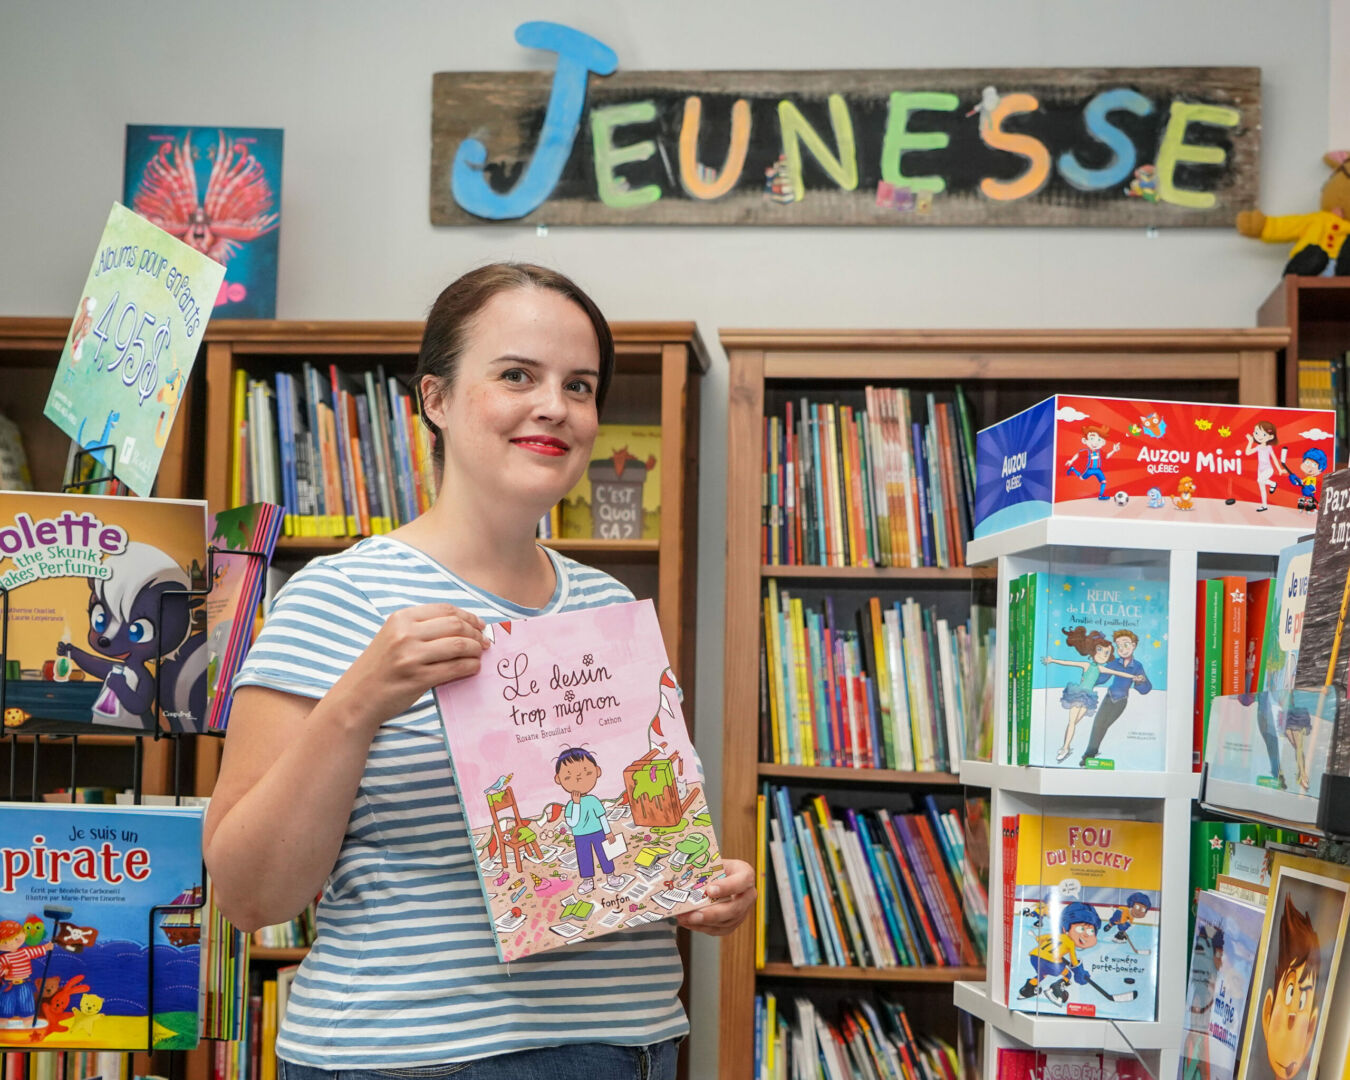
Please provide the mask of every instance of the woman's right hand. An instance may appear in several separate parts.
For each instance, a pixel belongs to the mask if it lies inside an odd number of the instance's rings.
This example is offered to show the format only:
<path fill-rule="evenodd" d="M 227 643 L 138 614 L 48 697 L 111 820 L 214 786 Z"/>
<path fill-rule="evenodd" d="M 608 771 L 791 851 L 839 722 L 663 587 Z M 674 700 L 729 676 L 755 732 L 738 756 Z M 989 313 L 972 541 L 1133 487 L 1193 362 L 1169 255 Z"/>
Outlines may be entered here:
<path fill-rule="evenodd" d="M 402 608 L 390 616 L 365 649 L 333 687 L 374 728 L 407 710 L 430 688 L 474 674 L 479 670 L 481 654 L 489 643 L 482 619 L 450 604 L 426 604 Z"/>

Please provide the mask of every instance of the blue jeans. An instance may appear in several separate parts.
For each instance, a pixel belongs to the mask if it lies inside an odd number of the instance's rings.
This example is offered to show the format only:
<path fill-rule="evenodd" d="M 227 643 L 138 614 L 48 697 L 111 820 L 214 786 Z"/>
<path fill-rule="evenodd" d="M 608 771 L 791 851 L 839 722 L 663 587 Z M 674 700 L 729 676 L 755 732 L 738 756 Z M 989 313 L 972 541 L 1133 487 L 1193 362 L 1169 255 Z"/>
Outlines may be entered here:
<path fill-rule="evenodd" d="M 439 1080 L 452 1077 L 456 1080 L 675 1080 L 678 1041 L 672 1040 L 644 1047 L 627 1047 L 596 1043 L 568 1045 L 503 1054 L 472 1061 L 419 1067 L 376 1069 L 330 1070 L 278 1061 L 279 1080 Z"/>
<path fill-rule="evenodd" d="M 593 858 L 599 862 L 602 869 L 606 875 L 614 873 L 614 863 L 604 852 L 603 845 L 607 834 L 598 831 L 590 833 L 574 836 L 579 875 L 583 878 L 591 878 L 594 874 Z"/>

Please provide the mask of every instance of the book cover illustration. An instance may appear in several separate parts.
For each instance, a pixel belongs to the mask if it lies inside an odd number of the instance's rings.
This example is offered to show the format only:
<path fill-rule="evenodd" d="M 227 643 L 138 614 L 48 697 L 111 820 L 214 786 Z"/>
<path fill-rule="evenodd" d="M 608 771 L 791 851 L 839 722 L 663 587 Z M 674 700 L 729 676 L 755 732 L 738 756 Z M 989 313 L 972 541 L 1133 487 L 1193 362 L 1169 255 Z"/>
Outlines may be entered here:
<path fill-rule="evenodd" d="M 194 807 L 123 807 L 0 803 L 0 959 L 0 1046 L 33 1049 L 191 1049 L 198 1042 L 202 922 L 202 809 Z"/>
<path fill-rule="evenodd" d="M 1319 1054 L 1341 958 L 1343 939 L 1350 910 L 1350 870 L 1316 860 L 1280 854 L 1273 861 L 1271 886 L 1251 986 L 1238 1080 L 1316 1080 Z"/>
<path fill-rule="evenodd" d="M 1321 779 L 1326 769 L 1334 721 L 1341 698 L 1338 688 L 1300 689 L 1264 690 L 1254 695 L 1223 695 L 1213 699 L 1205 756 L 1210 778 L 1290 792 L 1314 803 L 1320 793 Z"/>
<path fill-rule="evenodd" d="M 975 536 L 981 537 L 1051 515 L 1140 521 L 1310 528 L 1316 517 L 1324 480 L 1334 462 L 1335 416 L 1333 411 L 1057 395 L 977 433 Z"/>
<path fill-rule="evenodd" d="M 170 731 L 199 730 L 206 713 L 205 623 L 199 599 L 182 594 L 204 586 L 206 506 L 203 502 L 26 492 L 0 492 L 0 586 L 8 592 L 8 633 L 5 660 L 5 731 L 41 721 L 105 725 L 136 730 L 152 730 L 159 712 Z"/>
<path fill-rule="evenodd" d="M 701 767 L 685 727 L 677 686 L 669 669 L 654 606 L 646 600 L 491 625 L 492 644 L 478 675 L 437 687 L 436 697 L 501 960 L 508 961 L 676 915 L 706 902 L 706 883 L 722 875 L 720 849 L 706 805 Z"/>
<path fill-rule="evenodd" d="M 1247 1003 L 1265 912 L 1260 908 L 1208 890 L 1198 894 L 1186 1003 L 1180 1077 L 1208 1076 L 1209 1080 L 1232 1080 L 1244 1032 Z"/>
<path fill-rule="evenodd" d="M 228 724 L 232 682 L 243 661 L 250 640 L 268 566 L 284 517 L 284 508 L 270 503 L 253 503 L 212 515 L 209 524 L 211 546 L 216 549 L 211 564 L 213 579 L 206 601 L 207 663 L 206 679 L 208 706 L 207 730 L 224 730 Z M 258 553 L 231 555 L 230 551 Z"/>
<path fill-rule="evenodd" d="M 1127 1020 L 1153 1020 L 1155 1016 L 1161 870 L 1162 828 L 1159 823 L 1024 815 L 1017 816 L 1016 880 L 1013 887 L 1008 1000 L 1010 1010 Z"/>
<path fill-rule="evenodd" d="M 1036 585 L 1033 638 L 1036 661 L 1031 665 L 1030 718 L 1030 765 L 1145 771 L 1160 771 L 1164 768 L 1167 685 L 1168 590 L 1167 581 L 1079 574 L 1034 574 Z"/>
<path fill-rule="evenodd" d="M 225 277 L 217 294 L 205 298 L 221 318 L 275 319 L 283 148 L 283 129 L 127 125 L 123 200 L 137 213 L 225 267 Z"/>
<path fill-rule="evenodd" d="M 659 426 L 600 424 L 587 472 L 564 498 L 562 505 L 562 538 L 658 539 L 660 530 L 661 472 L 661 430 Z"/>
<path fill-rule="evenodd" d="M 149 495 L 224 272 L 219 264 L 116 202 L 104 227 L 50 391 L 43 413 L 82 448 L 95 450 L 98 460 L 139 495 Z"/>

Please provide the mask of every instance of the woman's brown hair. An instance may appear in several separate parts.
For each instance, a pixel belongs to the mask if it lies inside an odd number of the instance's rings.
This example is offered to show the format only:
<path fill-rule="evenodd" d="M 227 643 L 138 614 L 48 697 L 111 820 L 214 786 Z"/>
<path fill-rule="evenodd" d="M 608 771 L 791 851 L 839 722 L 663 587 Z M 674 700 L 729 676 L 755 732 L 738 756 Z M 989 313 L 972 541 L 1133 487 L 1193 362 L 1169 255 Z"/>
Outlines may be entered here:
<path fill-rule="evenodd" d="M 592 299 L 568 277 L 554 270 L 528 263 L 499 262 L 482 266 L 463 275 L 444 289 L 433 304 L 427 318 L 414 378 L 422 420 L 432 435 L 433 457 L 438 473 L 443 461 L 443 449 L 440 433 L 422 408 L 421 385 L 424 376 L 435 376 L 446 390 L 454 383 L 458 362 L 466 346 L 472 321 L 495 295 L 512 290 L 532 288 L 548 289 L 572 301 L 586 314 L 595 332 L 599 351 L 599 372 L 595 396 L 597 411 L 602 409 L 614 369 L 614 343 L 609 324 Z"/>

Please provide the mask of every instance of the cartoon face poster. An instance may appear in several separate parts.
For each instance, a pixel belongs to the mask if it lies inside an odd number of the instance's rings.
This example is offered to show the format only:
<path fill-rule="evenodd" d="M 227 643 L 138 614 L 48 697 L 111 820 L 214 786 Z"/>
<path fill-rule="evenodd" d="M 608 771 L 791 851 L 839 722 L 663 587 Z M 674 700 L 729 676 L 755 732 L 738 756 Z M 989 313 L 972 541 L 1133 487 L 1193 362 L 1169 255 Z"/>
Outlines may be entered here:
<path fill-rule="evenodd" d="M 202 921 L 202 812 L 201 808 L 0 804 L 0 963 L 0 1048 L 44 1049 L 190 1049 L 198 1043 Z"/>
<path fill-rule="evenodd" d="M 704 796 L 701 766 L 688 735 L 652 602 L 645 600 L 492 625 L 492 641 L 478 675 L 437 687 L 436 698 L 501 958 L 506 961 L 667 918 L 705 903 L 706 883 L 722 875 L 720 852 Z"/>
<path fill-rule="evenodd" d="M 97 451 L 94 456 L 139 495 L 149 495 L 224 273 L 222 266 L 119 204 L 114 204 L 90 269 L 43 413 L 83 448 Z"/>
<path fill-rule="evenodd" d="M 136 212 L 226 268 L 225 280 L 213 302 L 219 317 L 266 319 L 275 318 L 280 215 L 283 136 L 282 129 L 127 125 L 123 200 Z"/>
<path fill-rule="evenodd" d="M 1245 1045 L 1238 1080 L 1315 1080 L 1319 1052 L 1328 1015 L 1328 990 L 1334 984 L 1341 957 L 1342 938 L 1350 910 L 1350 881 L 1330 874 L 1344 870 L 1313 860 L 1281 855 L 1276 859 L 1248 1011 Z"/>
<path fill-rule="evenodd" d="M 976 537 L 1051 515 L 1234 525 L 1268 525 L 1312 529 L 1321 499 L 1323 481 L 1333 461 L 1335 421 L 1332 411 L 1133 400 L 1058 395 L 977 434 Z"/>
<path fill-rule="evenodd" d="M 198 730 L 205 716 L 206 666 L 204 621 L 197 605 L 182 593 L 204 585 L 206 509 L 202 502 L 0 491 L 0 586 L 8 590 L 9 608 L 5 725 L 7 731 L 33 718 L 146 730 L 154 726 L 158 705 L 170 730 Z"/>

